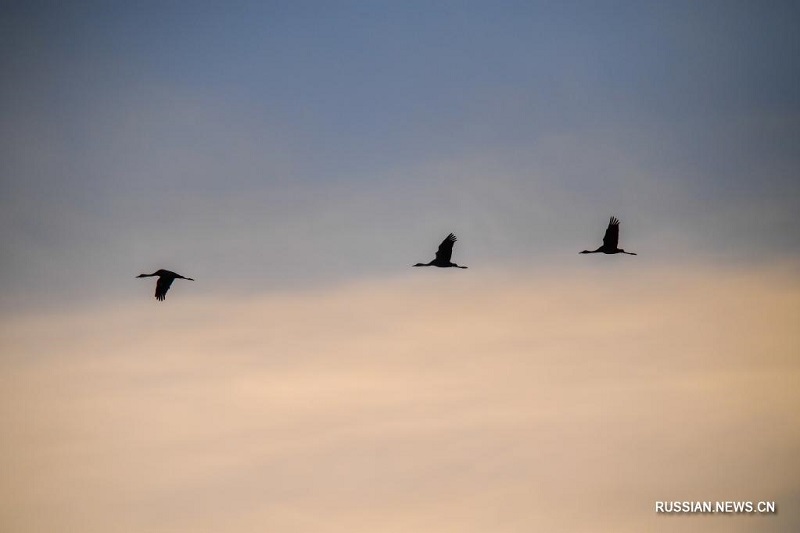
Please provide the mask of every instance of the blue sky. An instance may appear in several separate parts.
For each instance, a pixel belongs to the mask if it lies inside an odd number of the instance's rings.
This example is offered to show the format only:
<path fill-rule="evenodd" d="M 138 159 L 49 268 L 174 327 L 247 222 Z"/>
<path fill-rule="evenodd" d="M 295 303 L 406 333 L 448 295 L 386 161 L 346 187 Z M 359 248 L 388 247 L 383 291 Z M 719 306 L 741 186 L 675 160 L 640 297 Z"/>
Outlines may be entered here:
<path fill-rule="evenodd" d="M 456 251 L 475 266 L 576 260 L 572 252 L 595 245 L 611 213 L 623 219 L 623 245 L 656 262 L 688 257 L 736 262 L 794 257 L 797 246 L 799 127 L 797 9 L 792 2 L 435 2 L 427 2 L 79 3 L 25 3 L 7 6 L 2 37 L 2 239 L 5 307 L 122 296 L 116 287 L 131 274 L 163 266 L 203 277 L 236 279 L 240 287 L 276 288 L 295 283 L 324 283 L 395 274 L 430 255 L 441 238 L 452 230 L 462 238 Z M 94 290 L 86 292 L 86 269 L 93 269 Z"/>

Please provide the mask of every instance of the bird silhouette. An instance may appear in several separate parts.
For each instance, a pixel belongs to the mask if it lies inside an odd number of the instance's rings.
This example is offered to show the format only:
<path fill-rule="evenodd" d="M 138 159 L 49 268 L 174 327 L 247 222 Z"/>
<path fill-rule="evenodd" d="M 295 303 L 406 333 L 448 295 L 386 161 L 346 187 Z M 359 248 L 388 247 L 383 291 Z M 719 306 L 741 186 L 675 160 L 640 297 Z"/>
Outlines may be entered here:
<path fill-rule="evenodd" d="M 448 267 L 453 267 L 465 269 L 469 267 L 465 266 L 461 266 L 451 262 L 453 246 L 457 239 L 453 233 L 450 233 L 442 242 L 439 246 L 434 259 L 428 263 L 418 263 L 412 266 L 416 267 L 427 266 L 434 266 L 443 268 Z"/>
<path fill-rule="evenodd" d="M 140 278 L 158 276 L 155 293 L 155 298 L 160 301 L 164 301 L 167 292 L 175 279 L 182 279 L 194 281 L 194 279 L 183 276 L 171 271 L 163 269 L 160 269 L 151 274 L 141 274 L 136 277 Z"/>
<path fill-rule="evenodd" d="M 612 216 L 603 238 L 603 245 L 597 249 L 592 251 L 586 250 L 579 252 L 582 254 L 595 253 L 614 254 L 621 253 L 631 255 L 638 255 L 632 252 L 627 252 L 623 249 L 618 248 L 619 232 L 619 220 L 615 217 Z"/>

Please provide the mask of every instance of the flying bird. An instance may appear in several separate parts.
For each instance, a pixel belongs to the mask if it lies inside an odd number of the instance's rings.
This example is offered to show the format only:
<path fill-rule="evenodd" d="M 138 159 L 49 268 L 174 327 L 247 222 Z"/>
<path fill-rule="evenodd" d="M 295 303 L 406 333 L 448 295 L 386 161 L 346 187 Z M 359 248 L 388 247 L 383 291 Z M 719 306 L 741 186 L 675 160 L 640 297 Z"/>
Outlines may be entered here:
<path fill-rule="evenodd" d="M 151 274 L 141 274 L 136 277 L 140 278 L 158 276 L 155 293 L 155 298 L 160 301 L 164 301 L 167 292 L 175 279 L 181 279 L 194 281 L 194 279 L 183 276 L 171 271 L 163 269 L 160 269 Z"/>
<path fill-rule="evenodd" d="M 621 253 L 631 255 L 638 255 L 632 252 L 627 252 L 623 249 L 618 248 L 619 232 L 619 220 L 615 217 L 612 216 L 603 238 L 603 245 L 597 249 L 592 251 L 586 250 L 579 252 L 582 254 L 595 253 L 614 254 Z"/>
<path fill-rule="evenodd" d="M 434 259 L 428 263 L 418 263 L 412 266 L 416 267 L 427 266 L 434 266 L 443 268 L 448 267 L 453 267 L 465 269 L 469 267 L 465 266 L 460 266 L 451 262 L 453 246 L 457 239 L 453 233 L 450 233 L 442 242 L 439 246 Z"/>

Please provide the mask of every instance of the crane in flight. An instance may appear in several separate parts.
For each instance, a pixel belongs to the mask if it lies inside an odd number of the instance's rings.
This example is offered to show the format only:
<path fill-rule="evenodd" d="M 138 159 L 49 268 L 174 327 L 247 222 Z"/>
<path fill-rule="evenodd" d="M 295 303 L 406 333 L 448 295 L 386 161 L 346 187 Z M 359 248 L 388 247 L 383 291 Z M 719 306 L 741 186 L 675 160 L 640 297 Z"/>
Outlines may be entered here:
<path fill-rule="evenodd" d="M 631 255 L 638 255 L 632 252 L 627 252 L 623 249 L 618 248 L 619 234 L 619 221 L 616 217 L 612 216 L 603 238 L 603 245 L 594 251 L 584 250 L 579 253 L 584 254 L 595 253 L 614 254 L 621 253 Z"/>
<path fill-rule="evenodd" d="M 414 265 L 414 267 L 433 266 L 444 268 L 449 267 L 453 267 L 465 269 L 469 267 L 465 266 L 461 266 L 451 262 L 453 246 L 457 239 L 453 233 L 450 233 L 442 242 L 439 246 L 434 259 L 428 263 L 418 263 Z"/>
<path fill-rule="evenodd" d="M 181 279 L 194 281 L 194 279 L 183 276 L 171 271 L 163 269 L 160 269 L 151 274 L 141 274 L 136 277 L 141 278 L 157 276 L 158 278 L 156 285 L 155 298 L 160 301 L 164 301 L 167 292 L 175 279 Z"/>

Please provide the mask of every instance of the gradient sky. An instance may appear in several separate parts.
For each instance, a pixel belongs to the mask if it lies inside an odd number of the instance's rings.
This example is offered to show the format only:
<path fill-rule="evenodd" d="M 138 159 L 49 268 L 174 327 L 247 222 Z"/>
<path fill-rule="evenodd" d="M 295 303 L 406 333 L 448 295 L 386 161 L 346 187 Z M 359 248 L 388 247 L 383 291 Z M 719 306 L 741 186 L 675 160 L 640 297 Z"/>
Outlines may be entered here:
<path fill-rule="evenodd" d="M 0 13 L 0 372 L 2 376 L 2 459 L 11 475 L 0 482 L 0 521 L 15 531 L 495 531 L 797 531 L 799 425 L 800 274 L 800 6 L 791 1 L 608 1 L 517 2 L 3 2 Z M 655 499 L 723 499 L 777 499 L 778 517 L 654 517 Z M 611 214 L 622 219 L 621 246 L 638 257 L 578 256 L 577 251 L 598 247 Z M 432 258 L 437 245 L 451 230 L 459 236 L 453 260 L 471 269 L 455 272 L 409 267 Z M 163 305 L 152 299 L 154 282 L 133 277 L 165 267 L 198 280 L 175 283 Z"/>
<path fill-rule="evenodd" d="M 185 272 L 224 293 L 386 276 L 428 256 L 448 231 L 459 235 L 461 262 L 477 266 L 576 260 L 574 252 L 596 244 L 611 213 L 623 220 L 623 244 L 657 262 L 686 257 L 742 261 L 797 255 L 800 205 L 800 106 L 798 12 L 795 2 L 686 2 L 397 2 L 257 2 L 249 3 L 153 2 L 6 2 L 2 19 L 0 99 L 3 309 L 58 302 L 109 301 L 124 295 L 129 274 L 164 266 Z"/>

